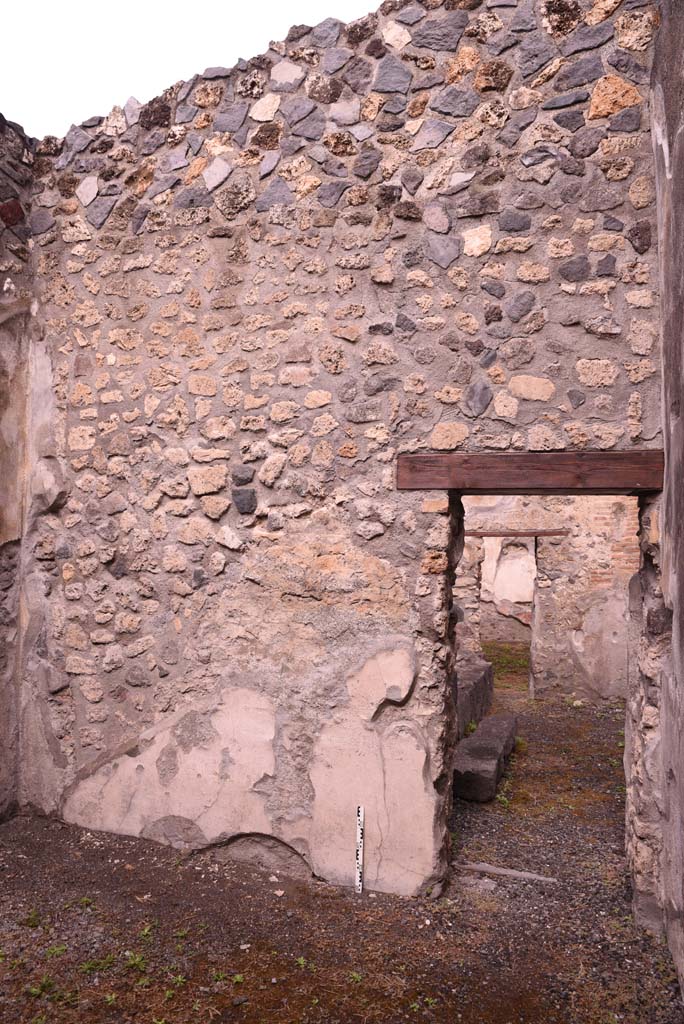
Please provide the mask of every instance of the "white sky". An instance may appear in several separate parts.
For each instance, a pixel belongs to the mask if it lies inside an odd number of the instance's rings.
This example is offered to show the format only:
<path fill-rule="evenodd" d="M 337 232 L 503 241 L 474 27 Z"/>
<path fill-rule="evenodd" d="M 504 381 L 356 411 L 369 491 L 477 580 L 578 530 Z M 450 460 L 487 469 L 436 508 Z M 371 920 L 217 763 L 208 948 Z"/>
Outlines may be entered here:
<path fill-rule="evenodd" d="M 240 58 L 248 59 L 266 51 L 270 40 L 283 40 L 292 24 L 316 24 L 330 16 L 346 22 L 361 17 L 380 6 L 378 0 L 191 0 L 182 4 L 177 0 L 68 0 L 64 5 L 50 0 L 35 0 L 30 4 L 2 1 L 3 54 L 0 63 L 0 110 L 8 119 L 20 123 L 30 136 L 64 135 L 72 123 L 78 123 L 94 115 L 106 115 L 114 105 L 123 105 L 131 94 L 144 103 L 178 80 L 186 80 L 210 66 L 231 66 Z"/>

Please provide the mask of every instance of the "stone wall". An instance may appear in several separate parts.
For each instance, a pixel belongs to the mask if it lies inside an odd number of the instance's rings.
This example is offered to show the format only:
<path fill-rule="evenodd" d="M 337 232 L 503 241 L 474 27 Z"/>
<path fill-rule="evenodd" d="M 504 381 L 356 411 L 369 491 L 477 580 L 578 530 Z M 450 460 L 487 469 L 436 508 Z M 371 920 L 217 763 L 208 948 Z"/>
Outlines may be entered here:
<path fill-rule="evenodd" d="M 640 568 L 637 500 L 629 497 L 558 497 L 548 498 L 518 497 L 476 497 L 464 499 L 468 545 L 481 545 L 480 568 L 478 576 L 468 569 L 461 587 L 470 591 L 460 597 L 467 623 L 460 631 L 476 635 L 479 643 L 488 639 L 529 641 L 531 649 L 531 690 L 538 695 L 551 689 L 597 700 L 627 696 L 629 676 L 635 669 L 637 639 L 632 637 L 629 597 L 630 581 Z M 504 537 L 515 529 L 538 534 L 531 537 Z M 498 533 L 502 536 L 478 538 L 475 533 Z M 514 622 L 517 633 L 507 625 L 507 620 Z M 558 535 L 544 536 L 550 530 Z"/>
<path fill-rule="evenodd" d="M 425 1 L 386 0 L 379 12 L 346 27 L 330 19 L 313 29 L 300 26 L 265 55 L 233 69 L 213 68 L 142 106 L 135 101 L 37 145 L 31 221 L 41 337 L 30 366 L 29 461 L 32 500 L 22 577 L 26 606 L 21 667 L 22 751 L 21 799 L 89 827 L 142 835 L 185 847 L 268 836 L 322 877 L 347 884 L 353 875 L 355 805 L 366 805 L 368 885 L 412 894 L 444 873 L 450 754 L 454 738 L 452 584 L 462 542 L 459 503 L 395 491 L 396 453 L 423 450 L 548 450 L 659 446 L 658 302 L 647 82 L 655 11 L 635 0 Z"/>
<path fill-rule="evenodd" d="M 0 818 L 15 806 L 17 797 L 18 718 L 19 586 L 24 510 L 24 478 L 26 402 L 29 355 L 28 336 L 32 287 L 28 248 L 31 171 L 32 158 L 29 144 L 21 130 L 0 116 L 0 478 L 2 485 L 0 504 Z"/>
<path fill-rule="evenodd" d="M 662 674 L 636 724 L 637 731 L 647 730 L 660 744 L 660 748 L 652 741 L 659 767 L 658 809 L 662 811 L 662 851 L 660 902 L 670 945 L 684 983 L 684 591 L 684 431 L 681 412 L 684 377 L 682 353 L 682 322 L 684 315 L 684 278 L 682 274 L 681 251 L 684 226 L 684 69 L 681 58 L 684 47 L 684 22 L 680 4 L 673 0 L 662 0 L 662 26 L 658 40 L 653 83 L 654 129 L 653 135 L 656 157 L 661 248 L 660 274 L 664 290 L 662 329 L 666 471 L 662 532 L 663 591 L 667 608 L 658 608 L 650 627 L 655 639 L 668 631 L 667 609 L 672 615 L 673 644 L 663 662 Z"/>

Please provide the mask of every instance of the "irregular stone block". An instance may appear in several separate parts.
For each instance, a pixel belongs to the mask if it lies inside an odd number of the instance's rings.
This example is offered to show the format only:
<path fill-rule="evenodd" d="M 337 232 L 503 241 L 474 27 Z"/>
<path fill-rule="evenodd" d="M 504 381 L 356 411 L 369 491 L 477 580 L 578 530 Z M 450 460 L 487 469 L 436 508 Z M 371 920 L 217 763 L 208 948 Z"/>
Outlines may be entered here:
<path fill-rule="evenodd" d="M 458 743 L 454 760 L 454 796 L 465 800 L 477 802 L 489 802 L 495 798 L 498 784 L 503 774 L 506 760 L 514 749 L 517 726 L 517 719 L 514 715 L 504 714 L 496 714 L 483 719 L 475 732 Z"/>

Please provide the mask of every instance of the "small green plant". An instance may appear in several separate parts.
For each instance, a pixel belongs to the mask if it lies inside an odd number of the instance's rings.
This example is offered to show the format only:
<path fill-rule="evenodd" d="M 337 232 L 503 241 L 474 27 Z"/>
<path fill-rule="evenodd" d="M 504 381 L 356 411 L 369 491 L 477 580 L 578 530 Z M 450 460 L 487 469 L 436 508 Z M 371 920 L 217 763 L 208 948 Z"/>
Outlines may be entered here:
<path fill-rule="evenodd" d="M 142 954 L 134 952 L 128 952 L 125 965 L 127 969 L 136 970 L 143 974 L 146 970 L 146 961 Z"/>
<path fill-rule="evenodd" d="M 67 946 L 64 944 L 57 944 L 49 947 L 46 951 L 46 956 L 48 959 L 56 957 L 61 956 L 67 951 Z"/>
<path fill-rule="evenodd" d="M 226 981 L 228 978 L 228 974 L 224 971 L 218 970 L 213 972 L 212 976 L 213 982 L 220 983 Z"/>
<path fill-rule="evenodd" d="M 151 936 L 154 927 L 154 923 L 146 923 L 143 927 L 140 932 L 140 938 L 145 939 L 149 939 Z"/>
<path fill-rule="evenodd" d="M 496 801 L 506 810 L 510 805 L 510 800 L 503 791 L 496 794 Z"/>
<path fill-rule="evenodd" d="M 351 981 L 356 984 L 361 983 L 362 979 L 362 975 L 356 971 L 351 971 L 349 976 Z"/>
<path fill-rule="evenodd" d="M 117 998 L 116 994 L 111 993 L 109 994 L 105 994 L 104 999 L 106 1006 L 115 1006 Z"/>
<path fill-rule="evenodd" d="M 477 722 L 470 720 L 466 726 L 465 731 L 465 735 L 468 736 L 472 735 L 477 729 Z"/>
<path fill-rule="evenodd" d="M 81 897 L 78 901 L 78 905 L 84 908 L 90 908 L 94 907 L 94 902 L 91 898 L 87 897 Z"/>
<path fill-rule="evenodd" d="M 177 988 L 183 987 L 187 982 L 187 978 L 181 974 L 171 975 L 171 980 L 174 986 Z"/>
<path fill-rule="evenodd" d="M 33 1018 L 31 1024 L 47 1024 L 47 1016 L 44 1014 L 39 1014 Z"/>
<path fill-rule="evenodd" d="M 180 939 L 184 939 L 188 937 L 189 933 L 189 928 L 185 927 L 186 928 L 180 928 L 173 932 L 173 937 Z"/>
<path fill-rule="evenodd" d="M 429 1008 L 433 1008 L 437 1006 L 438 1002 L 437 998 L 429 997 L 425 997 L 424 1000 L 425 1006 Z"/>
<path fill-rule="evenodd" d="M 36 908 L 32 908 L 29 912 L 26 917 L 22 923 L 26 926 L 32 928 L 36 928 L 40 926 L 41 920 L 40 916 Z"/>
<path fill-rule="evenodd" d="M 244 983 L 244 975 L 240 974 L 236 974 L 232 976 L 232 981 L 233 985 L 238 985 Z"/>
<path fill-rule="evenodd" d="M 103 958 L 90 960 L 81 964 L 79 968 L 80 972 L 88 974 L 97 973 L 104 971 L 111 967 L 115 960 L 114 954 L 109 954 Z"/>
<path fill-rule="evenodd" d="M 300 956 L 295 961 L 298 967 L 303 968 L 305 968 L 307 964 L 306 958 L 302 956 Z"/>
<path fill-rule="evenodd" d="M 172 989 L 167 989 L 166 988 L 164 997 L 166 1001 L 169 1001 L 173 999 L 175 995 L 175 991 Z"/>
<path fill-rule="evenodd" d="M 43 995 L 49 994 L 54 988 L 54 982 L 46 975 L 44 975 L 37 984 L 27 986 L 26 992 L 34 998 L 38 998 Z"/>
<path fill-rule="evenodd" d="M 528 741 L 524 738 L 516 735 L 515 742 L 515 754 L 523 754 L 527 753 L 528 749 Z"/>

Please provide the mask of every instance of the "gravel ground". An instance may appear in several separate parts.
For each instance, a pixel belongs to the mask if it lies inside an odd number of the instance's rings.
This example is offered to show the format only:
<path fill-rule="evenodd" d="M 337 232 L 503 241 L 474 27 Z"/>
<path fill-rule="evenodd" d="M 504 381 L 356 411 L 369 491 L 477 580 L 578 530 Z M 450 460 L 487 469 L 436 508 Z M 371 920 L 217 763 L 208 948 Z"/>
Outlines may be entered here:
<path fill-rule="evenodd" d="M 485 807 L 457 804 L 452 818 L 454 862 L 479 861 L 556 877 L 555 885 L 488 877 L 457 869 L 442 896 L 417 900 L 368 894 L 362 897 L 313 881 L 290 880 L 220 860 L 217 851 L 188 857 L 147 842 L 89 832 L 24 814 L 0 826 L 0 1019 L 8 1024 L 100 1024 L 211 1024 L 228 1022 L 300 1024 L 421 1021 L 480 1024 L 682 1024 L 684 1016 L 668 951 L 661 941 L 636 929 L 630 919 L 630 896 L 622 848 L 623 780 L 620 764 L 623 709 L 574 707 L 562 698 L 531 703 L 520 689 L 521 680 L 509 674 L 497 694 L 497 706 L 516 709 L 523 740 L 495 804 Z"/>

